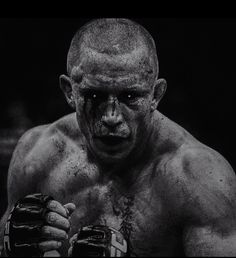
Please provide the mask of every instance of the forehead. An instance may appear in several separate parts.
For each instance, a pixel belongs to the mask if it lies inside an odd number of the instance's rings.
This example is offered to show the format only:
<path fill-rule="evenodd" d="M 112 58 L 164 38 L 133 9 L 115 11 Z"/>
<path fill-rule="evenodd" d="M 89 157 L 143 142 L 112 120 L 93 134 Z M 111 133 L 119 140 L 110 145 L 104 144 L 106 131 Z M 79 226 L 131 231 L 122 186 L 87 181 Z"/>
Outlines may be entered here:
<path fill-rule="evenodd" d="M 131 74 L 120 76 L 113 77 L 109 77 L 105 75 L 97 74 L 96 75 L 90 74 L 86 74 L 83 78 L 82 82 L 80 85 L 81 88 L 92 88 L 97 89 L 99 88 L 105 90 L 126 90 L 124 89 L 140 90 L 147 89 L 149 85 L 137 74 Z"/>
<path fill-rule="evenodd" d="M 122 87 L 123 86 L 139 84 L 140 85 L 150 84 L 150 80 L 156 75 L 150 63 L 148 56 L 144 49 L 136 49 L 129 53 L 124 54 L 120 55 L 109 55 L 97 52 L 91 49 L 84 49 L 80 59 L 74 66 L 72 69 L 71 74 L 72 79 L 78 82 L 82 77 L 85 84 L 93 84 L 94 86 L 105 85 L 110 85 Z"/>
<path fill-rule="evenodd" d="M 149 90 L 151 87 L 151 83 L 143 78 L 143 76 L 139 74 L 130 72 L 120 74 L 120 73 L 115 74 L 114 72 L 111 77 L 110 75 L 99 73 L 93 74 L 95 73 L 85 73 L 81 71 L 80 67 L 75 67 L 73 70 L 73 74 L 72 76 L 73 80 L 77 83 L 79 88 L 82 89 L 90 89 L 113 90 L 127 90 L 125 89 L 139 90 L 143 91 L 144 90 Z"/>

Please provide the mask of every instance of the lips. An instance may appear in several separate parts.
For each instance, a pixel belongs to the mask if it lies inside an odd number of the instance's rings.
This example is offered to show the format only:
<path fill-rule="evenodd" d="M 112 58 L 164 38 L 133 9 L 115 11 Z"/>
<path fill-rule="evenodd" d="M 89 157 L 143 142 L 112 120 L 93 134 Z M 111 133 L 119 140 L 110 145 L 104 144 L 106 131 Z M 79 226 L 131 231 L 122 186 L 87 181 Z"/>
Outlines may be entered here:
<path fill-rule="evenodd" d="M 125 138 L 120 137 L 116 136 L 106 136 L 98 138 L 105 144 L 108 145 L 115 145 L 120 144 L 125 141 Z"/>
<path fill-rule="evenodd" d="M 126 138 L 118 136 L 113 135 L 109 135 L 107 136 L 100 136 L 95 138 L 96 141 L 103 147 L 107 148 L 114 149 L 121 147 L 126 143 L 127 143 L 128 139 L 129 138 Z"/>

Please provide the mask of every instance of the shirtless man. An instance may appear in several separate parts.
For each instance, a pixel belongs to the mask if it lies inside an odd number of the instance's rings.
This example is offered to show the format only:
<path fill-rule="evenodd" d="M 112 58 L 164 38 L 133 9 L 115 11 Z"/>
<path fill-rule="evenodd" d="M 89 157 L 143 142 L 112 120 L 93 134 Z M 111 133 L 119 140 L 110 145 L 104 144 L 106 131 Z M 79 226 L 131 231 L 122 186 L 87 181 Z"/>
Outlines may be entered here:
<path fill-rule="evenodd" d="M 166 90 L 166 81 L 158 78 L 158 63 L 154 41 L 147 31 L 141 26 L 129 20 L 123 19 L 99 19 L 91 22 L 82 27 L 72 40 L 68 55 L 67 68 L 68 76 L 60 75 L 60 84 L 68 103 L 76 111 L 51 124 L 36 127 L 25 133 L 19 141 L 10 164 L 8 183 L 8 208 L 1 221 L 1 240 L 5 230 L 5 249 L 17 247 L 16 234 L 22 225 L 30 226 L 22 216 L 19 225 L 14 221 L 20 221 L 19 217 L 25 204 L 31 217 L 34 209 L 29 205 L 35 197 L 46 212 L 38 231 L 40 236 L 34 239 L 34 248 L 43 252 L 56 250 L 62 255 L 79 255 L 94 248 L 94 244 L 88 239 L 79 240 L 78 230 L 85 226 L 96 225 L 105 225 L 107 229 L 112 228 L 120 232 L 125 240 L 120 242 L 125 254 L 127 242 L 127 256 L 236 256 L 236 179 L 235 174 L 228 162 L 217 152 L 201 143 L 180 126 L 166 117 L 157 110 L 158 105 Z M 23 197 L 14 216 L 8 215 L 19 199 Z M 21 234 L 21 244 L 28 243 L 30 233 Z M 9 234 L 9 223 L 15 225 L 15 234 Z M 14 251 L 4 250 L 9 255 Z M 55 200 L 47 200 L 49 195 Z M 25 254 L 30 254 L 25 247 Z"/>

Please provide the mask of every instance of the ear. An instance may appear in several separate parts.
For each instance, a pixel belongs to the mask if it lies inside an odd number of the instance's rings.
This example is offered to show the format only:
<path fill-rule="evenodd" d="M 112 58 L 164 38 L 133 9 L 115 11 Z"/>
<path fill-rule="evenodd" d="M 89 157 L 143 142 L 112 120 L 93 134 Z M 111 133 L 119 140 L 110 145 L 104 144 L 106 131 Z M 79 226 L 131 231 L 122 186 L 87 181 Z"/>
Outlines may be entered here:
<path fill-rule="evenodd" d="M 151 107 L 152 111 L 156 110 L 157 107 L 160 101 L 164 95 L 167 87 L 167 83 L 165 79 L 157 79 L 155 84 L 154 87 L 154 93 L 152 102 Z"/>
<path fill-rule="evenodd" d="M 72 90 L 72 86 L 71 81 L 69 77 L 65 75 L 61 75 L 59 78 L 60 87 L 62 90 L 64 94 L 69 105 L 74 109 L 75 109 L 75 103 Z"/>

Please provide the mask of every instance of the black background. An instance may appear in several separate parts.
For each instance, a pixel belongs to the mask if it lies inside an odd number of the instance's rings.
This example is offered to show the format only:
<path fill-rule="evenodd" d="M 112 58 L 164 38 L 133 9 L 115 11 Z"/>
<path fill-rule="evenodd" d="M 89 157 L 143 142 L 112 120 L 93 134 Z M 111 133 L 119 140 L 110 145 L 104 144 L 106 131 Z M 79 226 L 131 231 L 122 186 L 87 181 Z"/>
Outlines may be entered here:
<path fill-rule="evenodd" d="M 236 18 L 136 18 L 128 17 L 143 25 L 151 34 L 156 42 L 160 66 L 160 77 L 167 79 L 168 89 L 158 109 L 168 117 L 181 125 L 194 135 L 197 139 L 220 152 L 236 170 L 235 151 L 235 119 L 236 95 L 235 91 L 236 79 Z M 16 128 L 21 125 L 24 119 L 26 129 L 40 124 L 49 123 L 71 112 L 59 87 L 58 79 L 59 75 L 66 72 L 66 58 L 71 39 L 78 28 L 91 18 L 84 18 L 78 19 L 72 18 L 1 18 L 0 23 L 0 71 L 1 75 L 0 100 L 0 132 Z"/>

